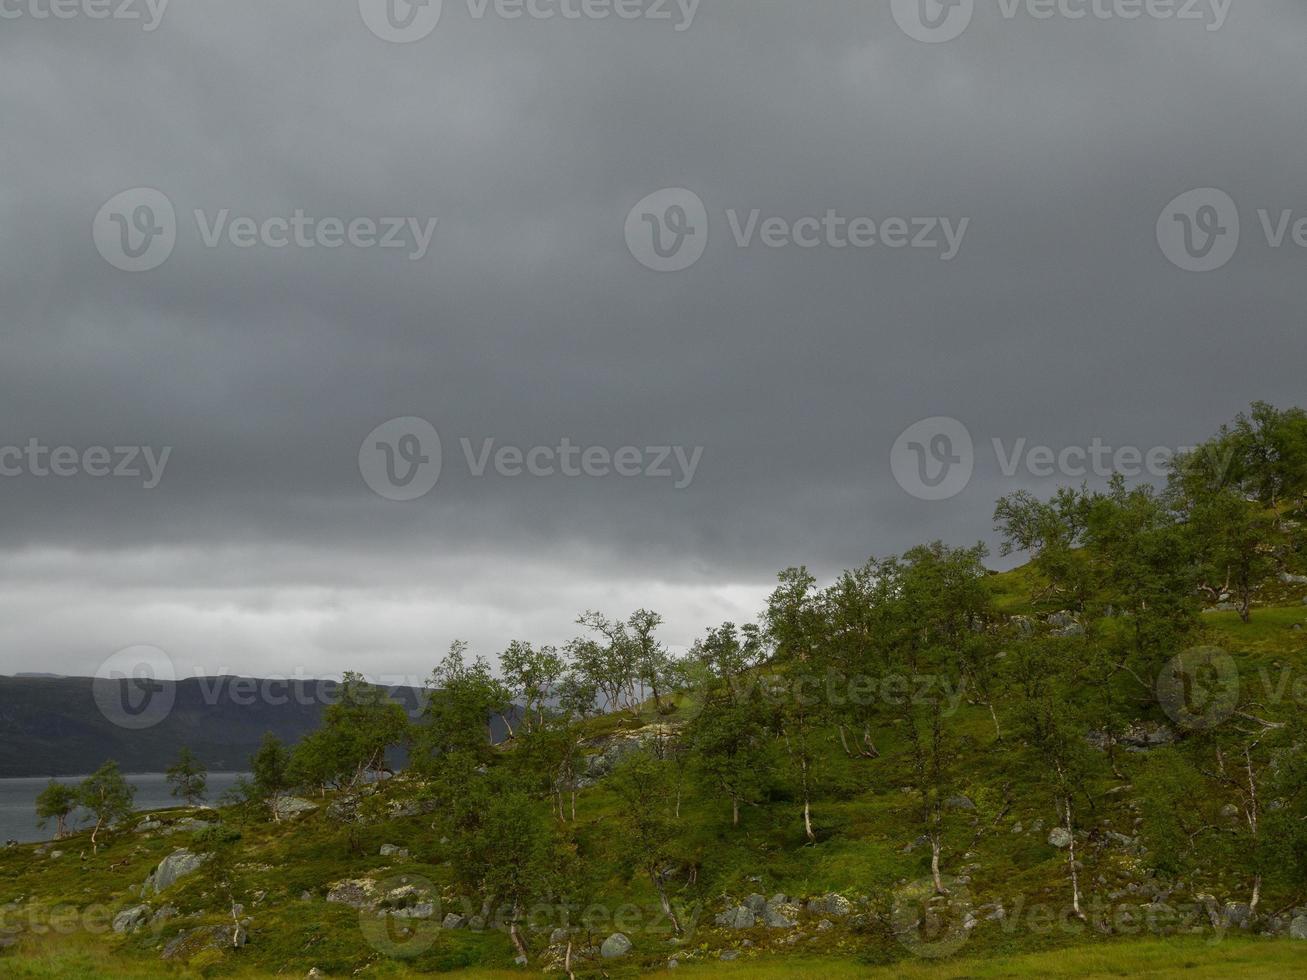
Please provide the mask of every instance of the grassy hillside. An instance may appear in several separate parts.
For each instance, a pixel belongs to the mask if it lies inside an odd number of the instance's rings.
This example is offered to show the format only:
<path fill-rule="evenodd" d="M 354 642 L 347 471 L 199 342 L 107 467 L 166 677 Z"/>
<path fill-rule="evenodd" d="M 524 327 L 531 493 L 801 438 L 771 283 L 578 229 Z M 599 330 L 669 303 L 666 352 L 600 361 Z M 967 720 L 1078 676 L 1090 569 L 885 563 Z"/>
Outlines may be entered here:
<path fill-rule="evenodd" d="M 877 730 L 877 758 L 846 755 L 833 725 L 820 729 L 813 769 L 815 845 L 806 840 L 794 781 L 777 774 L 733 828 L 729 805 L 690 777 L 682 783 L 673 903 L 686 929 L 675 937 L 621 820 L 621 802 L 604 778 L 583 781 L 575 816 L 560 821 L 579 868 L 567 908 L 543 904 L 529 919 L 530 971 L 562 968 L 570 938 L 574 973 L 619 976 L 664 970 L 674 958 L 682 975 L 984 977 L 1039 975 L 1280 976 L 1307 951 L 1286 935 L 1289 921 L 1307 902 L 1307 883 L 1267 882 L 1260 925 L 1244 930 L 1226 904 L 1248 902 L 1248 876 L 1235 858 L 1215 846 L 1197 869 L 1161 870 L 1144 833 L 1145 808 L 1136 780 L 1165 749 L 1117 748 L 1115 774 L 1106 751 L 1091 751 L 1088 796 L 1075 841 L 1086 922 L 1071 916 L 1067 852 L 1049 839 L 1061 817 L 1047 777 L 1006 731 L 999 737 L 988 706 L 962 698 L 949 724 L 961 746 L 963 781 L 951 807 L 942 855 L 948 899 L 929 896 L 931 848 L 923 842 L 903 726 L 890 720 Z M 0 936 L 14 945 L 0 960 L 5 977 L 302 976 L 312 967 L 329 976 L 398 977 L 463 969 L 476 976 L 522 975 L 510 937 L 492 921 L 483 928 L 438 928 L 445 915 L 477 915 L 480 899 L 460 884 L 447 799 L 428 781 L 406 774 L 380 785 L 313 798 L 313 811 L 277 822 L 255 805 L 194 814 L 222 829 L 176 829 L 184 810 L 132 820 L 94 854 L 86 836 L 0 851 Z M 1259 718 L 1277 724 L 1298 714 L 1307 684 L 1307 605 L 1291 589 L 1279 591 L 1245 623 L 1235 613 L 1205 613 L 1199 640 L 1230 652 Z M 671 737 L 700 707 L 684 696 L 675 711 L 620 712 L 585 721 L 585 748 L 595 772 L 642 739 Z M 1005 616 L 1028 616 L 1040 625 L 1057 608 L 1032 602 L 1034 574 L 1027 568 L 988 579 Z M 182 846 L 213 857 L 157 896 L 140 897 L 140 886 L 159 862 Z M 723 926 L 718 918 L 755 895 L 790 899 L 775 906 L 793 925 Z M 185 949 L 165 963 L 160 956 L 173 940 L 239 924 L 244 944 Z M 169 914 L 128 935 L 110 931 L 113 915 L 142 901 Z M 1188 740 L 1156 706 L 1141 703 L 1137 723 Z M 614 932 L 630 938 L 630 953 L 606 960 L 597 949 Z M 497 749 L 492 767 L 509 764 L 522 748 L 514 741 Z M 1217 800 L 1193 800 L 1193 808 L 1215 807 Z M 406 851 L 382 856 L 384 845 Z"/>

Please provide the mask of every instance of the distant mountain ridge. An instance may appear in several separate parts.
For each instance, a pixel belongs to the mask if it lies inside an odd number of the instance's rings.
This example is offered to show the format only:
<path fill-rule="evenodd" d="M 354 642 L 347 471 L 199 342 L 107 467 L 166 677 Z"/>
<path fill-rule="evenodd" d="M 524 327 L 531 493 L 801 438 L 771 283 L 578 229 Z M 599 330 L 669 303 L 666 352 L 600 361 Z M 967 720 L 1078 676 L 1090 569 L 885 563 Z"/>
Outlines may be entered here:
<path fill-rule="evenodd" d="M 249 758 L 266 732 L 271 732 L 290 745 L 315 728 L 337 684 L 332 681 L 220 677 L 190 678 L 165 685 L 172 688 L 173 704 L 166 717 L 151 727 L 132 730 L 113 723 L 96 702 L 91 677 L 27 676 L 0 676 L 0 778 L 77 775 L 92 772 L 111 757 L 127 772 L 159 772 L 173 763 L 181 746 L 188 746 L 211 771 L 247 772 Z M 415 718 L 429 693 L 421 688 L 398 687 L 387 690 Z M 493 719 L 497 739 L 505 729 L 500 719 Z"/>

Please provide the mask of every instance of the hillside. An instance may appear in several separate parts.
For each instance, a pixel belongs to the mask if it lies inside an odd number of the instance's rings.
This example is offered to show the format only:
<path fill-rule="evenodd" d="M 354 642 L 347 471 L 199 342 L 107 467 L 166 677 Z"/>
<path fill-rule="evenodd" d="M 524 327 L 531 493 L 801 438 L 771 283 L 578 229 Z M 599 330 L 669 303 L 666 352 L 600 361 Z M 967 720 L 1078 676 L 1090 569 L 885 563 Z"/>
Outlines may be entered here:
<path fill-rule="evenodd" d="M 153 963 L 176 936 L 231 922 L 227 893 L 237 905 L 245 944 L 237 950 L 199 954 L 204 974 L 224 975 L 237 966 L 273 973 L 396 976 L 470 966 L 512 970 L 515 953 L 507 936 L 495 927 L 438 929 L 427 923 L 480 910 L 459 898 L 456 849 L 443 831 L 448 815 L 428 781 L 405 776 L 387 784 L 310 801 L 313 809 L 294 819 L 274 823 L 250 807 L 198 814 L 224 831 L 168 832 L 183 811 L 136 821 L 93 855 L 85 833 L 53 845 L 19 847 L 0 855 L 0 897 L 20 948 L 61 960 L 33 927 L 60 913 L 101 925 L 138 900 L 141 881 L 178 847 L 221 854 L 212 863 L 148 902 L 154 920 L 138 933 L 100 935 L 130 976 L 155 976 Z M 913 943 L 896 934 L 894 896 L 929 874 L 929 850 L 919 838 L 906 776 L 892 740 L 880 743 L 881 759 L 849 759 L 831 731 L 822 739 L 823 794 L 812 810 L 819 843 L 806 847 L 795 798 L 780 787 L 744 810 L 736 830 L 718 800 L 687 792 L 682 815 L 691 832 L 677 848 L 697 861 L 698 885 L 676 895 L 688 932 L 675 942 L 646 878 L 631 872 L 630 842 L 614 834 L 620 800 L 600 780 L 580 792 L 571 834 L 604 891 L 586 905 L 593 921 L 577 933 L 574 969 L 626 975 L 676 959 L 686 966 L 734 955 L 761 966 L 780 956 L 830 956 L 870 965 L 914 960 Z M 1102 976 L 1142 961 L 1163 975 L 1204 976 L 1179 963 L 1209 964 L 1215 977 L 1227 963 L 1265 964 L 1267 977 L 1307 951 L 1282 952 L 1269 937 L 1256 941 L 1236 923 L 1247 886 L 1215 861 L 1201 873 L 1173 877 L 1157 871 L 1139 837 L 1142 801 L 1129 777 L 1148 768 L 1149 751 L 1127 751 L 1119 761 L 1128 779 L 1116 780 L 1099 753 L 1092 791 L 1098 807 L 1083 829 L 1080 858 L 1090 924 L 1070 921 L 1065 851 L 1049 839 L 1058 817 L 1040 774 L 989 749 L 995 736 L 987 708 L 964 703 L 958 724 L 976 743 L 966 760 L 960 832 L 948 849 L 949 878 L 974 914 L 946 922 L 942 933 L 966 960 L 1104 942 Z M 1261 609 L 1249 625 L 1232 612 L 1204 616 L 1204 639 L 1237 653 L 1242 674 L 1307 670 L 1303 630 L 1307 608 L 1298 602 Z M 643 710 L 589 721 L 587 768 L 600 773 L 641 737 L 675 728 L 690 706 L 669 715 Z M 780 910 L 794 926 L 724 926 L 718 919 L 753 893 L 794 898 Z M 565 948 L 548 940 L 560 923 L 552 910 L 530 934 L 540 964 L 557 963 Z M 634 951 L 617 962 L 583 952 L 617 930 L 632 938 Z M 1023 590 L 1029 570 L 992 578 L 996 593 Z M 927 959 L 919 976 L 985 976 L 972 965 L 932 973 Z M 1307 902 L 1302 887 L 1275 895 L 1276 910 Z M 378 909 L 421 914 L 434 905 L 432 917 L 377 919 Z M 1157 935 L 1194 934 L 1176 947 L 1156 942 Z M 1264 707 L 1272 718 L 1298 709 L 1289 703 Z M 1139 724 L 1163 730 L 1166 718 L 1142 717 Z M 54 976 L 28 965 L 13 976 Z M 809 975 L 843 975 L 818 963 Z M 1139 934 L 1153 936 L 1152 946 L 1133 944 Z M 1044 616 L 1032 605 L 1015 615 Z M 383 857 L 386 845 L 408 851 Z"/>

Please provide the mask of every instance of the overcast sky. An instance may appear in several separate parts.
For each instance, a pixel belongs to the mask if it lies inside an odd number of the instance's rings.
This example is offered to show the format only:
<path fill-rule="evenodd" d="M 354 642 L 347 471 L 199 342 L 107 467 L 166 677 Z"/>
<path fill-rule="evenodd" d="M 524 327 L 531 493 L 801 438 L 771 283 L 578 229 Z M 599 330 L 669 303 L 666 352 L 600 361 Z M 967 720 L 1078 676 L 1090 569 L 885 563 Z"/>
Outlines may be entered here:
<path fill-rule="evenodd" d="M 43 16 L 51 0 L 0 0 L 0 448 L 0 626 L 0 670 L 89 674 L 118 648 L 145 643 L 167 650 L 181 673 L 425 675 L 455 637 L 490 656 L 515 638 L 562 643 L 581 609 L 663 611 L 667 643 L 685 647 L 711 623 L 754 618 L 778 569 L 803 562 L 822 575 L 932 539 L 992 542 L 993 499 L 1022 486 L 1047 493 L 1060 482 L 1022 464 L 1006 476 L 998 458 L 1020 446 L 1175 448 L 1203 438 L 1253 400 L 1303 403 L 1307 245 L 1307 141 L 1302 0 L 1200 0 L 1195 19 L 1123 18 L 1132 5 L 1098 0 L 1103 16 L 1038 18 L 1020 4 L 980 2 L 956 39 L 909 37 L 911 5 L 885 0 L 705 0 L 695 8 L 625 0 L 635 19 L 505 17 L 446 0 L 440 18 L 396 0 L 395 43 L 374 0 L 171 0 L 159 20 L 93 19 L 73 0 L 67 20 Z M 935 416 L 957 420 L 975 441 L 971 480 L 933 501 L 891 467 L 892 447 L 910 425 Z M 567 476 L 555 451 L 553 476 L 496 471 L 493 449 L 559 446 L 595 449 L 589 475 Z M 1187 272 L 1158 228 L 1185 229 L 1169 202 L 1193 188 L 1219 188 L 1238 210 L 1239 248 L 1221 197 L 1194 202 L 1191 259 L 1220 267 Z M 896 458 L 963 458 L 956 430 L 926 430 Z M 417 500 L 393 500 L 429 478 L 434 445 L 388 420 L 426 419 L 441 438 L 440 480 Z M 303 225 L 304 247 L 274 221 L 302 211 L 304 221 L 354 223 L 356 240 L 328 249 L 339 228 Z M 399 248 L 370 247 L 364 219 L 404 218 Z M 689 262 L 679 271 L 654 271 L 653 226 Z M 386 439 L 394 453 L 396 493 L 376 493 Z M 28 449 L 74 448 L 61 478 Z M 604 455 L 625 448 L 628 476 L 598 475 Z M 139 447 L 139 477 L 92 474 L 134 464 L 113 447 Z M 867 247 L 833 247 L 864 218 Z M 495 440 L 485 472 L 473 473 L 486 440 Z"/>

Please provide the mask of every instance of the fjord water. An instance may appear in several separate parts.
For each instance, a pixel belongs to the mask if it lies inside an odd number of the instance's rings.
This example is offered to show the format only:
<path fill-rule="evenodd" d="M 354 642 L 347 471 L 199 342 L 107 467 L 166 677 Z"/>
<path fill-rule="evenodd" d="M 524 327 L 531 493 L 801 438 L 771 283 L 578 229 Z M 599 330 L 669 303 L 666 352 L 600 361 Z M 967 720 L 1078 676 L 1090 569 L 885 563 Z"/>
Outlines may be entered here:
<path fill-rule="evenodd" d="M 44 829 L 38 828 L 35 813 L 35 798 L 50 783 L 47 777 L 0 778 L 0 844 L 11 839 L 21 842 L 48 840 L 54 837 L 54 822 Z M 137 810 L 161 809 L 180 805 L 170 794 L 170 787 L 163 772 L 140 774 L 127 774 L 126 778 L 136 789 L 134 804 Z M 209 773 L 207 802 L 213 806 L 222 794 L 233 786 L 241 773 Z M 70 830 L 87 826 L 86 813 L 75 813 L 70 821 Z M 57 782 L 74 786 L 85 777 L 59 777 Z"/>

